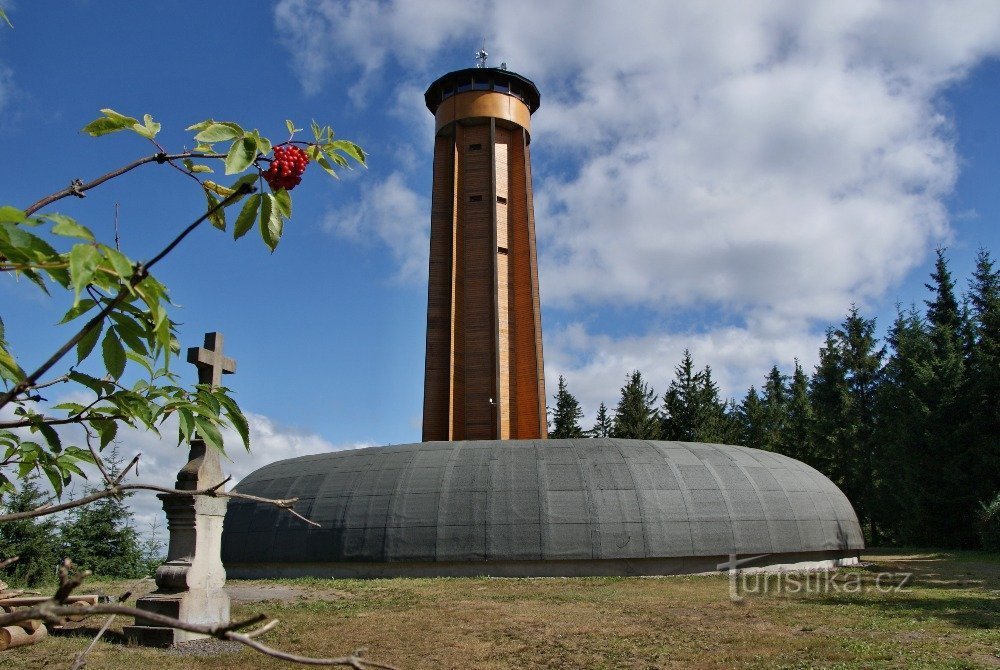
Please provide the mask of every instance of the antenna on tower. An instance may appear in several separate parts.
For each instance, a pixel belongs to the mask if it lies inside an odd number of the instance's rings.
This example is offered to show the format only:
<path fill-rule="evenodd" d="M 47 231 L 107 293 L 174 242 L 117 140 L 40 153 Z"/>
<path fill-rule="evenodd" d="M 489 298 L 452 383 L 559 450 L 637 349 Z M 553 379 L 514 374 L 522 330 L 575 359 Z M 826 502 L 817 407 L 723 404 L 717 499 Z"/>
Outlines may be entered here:
<path fill-rule="evenodd" d="M 480 50 L 476 52 L 475 57 L 477 61 L 477 68 L 485 68 L 487 60 L 489 55 L 485 49 L 485 35 L 483 41 L 483 45 Z"/>

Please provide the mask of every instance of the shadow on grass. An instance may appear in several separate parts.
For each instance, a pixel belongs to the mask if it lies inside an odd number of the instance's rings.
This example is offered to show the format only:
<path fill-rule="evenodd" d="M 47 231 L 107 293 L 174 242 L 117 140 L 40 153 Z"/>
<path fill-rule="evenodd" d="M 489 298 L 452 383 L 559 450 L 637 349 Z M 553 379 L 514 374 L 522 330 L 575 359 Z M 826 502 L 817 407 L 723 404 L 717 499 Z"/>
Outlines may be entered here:
<path fill-rule="evenodd" d="M 918 619 L 935 619 L 949 622 L 960 627 L 971 629 L 994 629 L 1000 625 L 1000 597 L 962 596 L 950 597 L 922 596 L 915 593 L 902 593 L 890 598 L 869 599 L 865 598 L 826 597 L 811 599 L 818 604 L 837 606 L 850 605 L 854 607 L 871 609 L 879 614 Z"/>

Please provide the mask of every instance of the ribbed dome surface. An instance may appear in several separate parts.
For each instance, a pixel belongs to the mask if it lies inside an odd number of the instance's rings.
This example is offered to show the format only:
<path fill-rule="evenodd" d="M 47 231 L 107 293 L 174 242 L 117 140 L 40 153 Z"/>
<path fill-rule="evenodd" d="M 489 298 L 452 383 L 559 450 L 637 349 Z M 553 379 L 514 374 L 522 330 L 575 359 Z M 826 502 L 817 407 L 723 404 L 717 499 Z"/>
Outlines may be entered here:
<path fill-rule="evenodd" d="M 826 477 L 803 463 L 778 454 L 725 445 L 609 439 L 574 440 L 433 442 L 342 451 L 281 461 L 257 470 L 236 486 L 236 491 L 272 498 L 299 497 L 296 510 L 323 526 L 315 529 L 273 506 L 232 499 L 225 521 L 222 558 L 231 572 L 247 565 L 354 563 L 505 562 L 585 559 L 589 561 L 758 554 L 801 554 L 837 551 L 845 555 L 864 546 L 855 511 L 841 491 Z"/>

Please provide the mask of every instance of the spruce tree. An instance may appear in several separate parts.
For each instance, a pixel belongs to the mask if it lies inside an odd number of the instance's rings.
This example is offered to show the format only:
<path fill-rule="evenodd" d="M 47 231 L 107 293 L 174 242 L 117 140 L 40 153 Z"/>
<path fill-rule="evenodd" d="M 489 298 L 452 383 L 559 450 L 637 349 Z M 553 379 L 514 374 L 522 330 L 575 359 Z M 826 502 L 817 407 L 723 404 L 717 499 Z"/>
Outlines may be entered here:
<path fill-rule="evenodd" d="M 554 398 L 556 402 L 553 414 L 552 429 L 548 437 L 555 439 L 580 438 L 585 435 L 578 422 L 583 417 L 583 412 L 577 400 L 567 389 L 564 377 L 560 375 L 558 382 L 558 389 Z"/>
<path fill-rule="evenodd" d="M 0 560 L 18 556 L 19 560 L 5 570 L 4 579 L 16 585 L 33 586 L 45 581 L 54 580 L 58 563 L 60 559 L 55 520 L 50 516 L 38 517 L 0 523 Z M 0 500 L 0 509 L 5 513 L 26 512 L 37 508 L 47 502 L 47 497 L 37 485 L 33 476 L 21 480 L 21 488 L 12 492 L 5 492 Z"/>
<path fill-rule="evenodd" d="M 598 409 L 595 423 L 592 429 L 587 433 L 589 437 L 596 438 L 607 438 L 612 436 L 614 426 L 614 422 L 612 418 L 609 414 L 607 406 L 602 401 Z"/>
<path fill-rule="evenodd" d="M 884 447 L 886 465 L 882 479 L 882 501 L 888 540 L 904 544 L 926 545 L 932 543 L 925 520 L 931 515 L 937 503 L 930 493 L 931 481 L 936 475 L 928 440 L 929 400 L 934 381 L 931 363 L 933 346 L 925 323 L 916 309 L 912 308 L 907 312 L 899 311 L 886 339 L 892 352 L 887 361 L 878 397 L 879 424 L 876 437 Z"/>
<path fill-rule="evenodd" d="M 734 441 L 738 432 L 733 425 L 733 420 L 727 412 L 727 405 L 721 400 L 718 387 L 712 378 L 712 372 L 709 366 L 698 372 L 694 372 L 694 362 L 689 350 L 685 350 L 681 363 L 675 369 L 675 375 L 663 397 L 663 411 L 662 432 L 664 439 L 697 442 L 719 442 L 726 443 Z"/>
<path fill-rule="evenodd" d="M 689 350 L 685 349 L 682 360 L 675 369 L 675 375 L 663 397 L 663 410 L 662 431 L 663 439 L 694 442 L 696 438 L 698 415 L 698 388 L 700 380 L 694 369 L 694 362 Z"/>
<path fill-rule="evenodd" d="M 969 286 L 970 326 L 972 333 L 972 345 L 967 360 L 965 377 L 960 400 L 964 411 L 962 441 L 967 444 L 973 456 L 975 477 L 970 483 L 973 489 L 971 495 L 980 503 L 990 503 L 1000 492 L 1000 275 L 987 251 L 980 250 Z"/>
<path fill-rule="evenodd" d="M 938 497 L 939 501 L 926 521 L 932 543 L 944 546 L 972 546 L 978 543 L 972 524 L 977 504 L 975 480 L 978 474 L 974 471 L 977 459 L 972 446 L 964 442 L 962 433 L 965 411 L 961 392 L 965 382 L 965 361 L 962 334 L 966 329 L 955 293 L 955 286 L 943 249 L 938 249 L 931 283 L 926 285 L 934 298 L 927 301 L 927 322 L 932 345 L 931 369 L 935 381 L 930 388 L 928 434 L 930 456 L 936 465 L 929 493 Z"/>
<path fill-rule="evenodd" d="M 869 540 L 877 544 L 879 540 L 879 513 L 881 506 L 876 494 L 882 472 L 883 454 L 875 434 L 877 422 L 876 398 L 886 351 L 875 335 L 875 319 L 864 319 L 855 305 L 851 309 L 841 328 L 837 330 L 847 386 L 848 400 L 844 436 L 847 440 L 839 445 L 840 472 L 845 492 L 853 500 L 860 517 L 866 521 Z"/>
<path fill-rule="evenodd" d="M 759 449 L 763 449 L 766 443 L 765 436 L 766 418 L 760 397 L 755 387 L 751 386 L 737 410 L 737 419 L 739 427 L 739 435 L 738 442 L 744 446 Z"/>
<path fill-rule="evenodd" d="M 846 375 L 840 343 L 833 330 L 828 329 L 824 343 L 819 352 L 819 361 L 809 383 L 810 403 L 813 409 L 812 436 L 811 441 L 815 448 L 814 461 L 810 463 L 842 487 L 845 474 L 841 466 L 842 462 L 840 456 L 850 438 L 846 431 L 849 398 Z"/>
<path fill-rule="evenodd" d="M 133 525 L 132 512 L 125 502 L 125 496 L 119 498 L 112 496 L 71 510 L 68 519 L 60 526 L 61 553 L 81 569 L 87 569 L 100 577 L 135 578 L 145 576 L 147 567 L 143 559 L 143 552 L 138 535 Z M 115 445 L 105 459 L 112 478 L 119 474 L 122 460 Z M 85 495 L 96 490 L 88 488 Z"/>
<path fill-rule="evenodd" d="M 763 443 L 761 448 L 771 451 L 781 451 L 781 437 L 784 431 L 787 420 L 788 404 L 787 378 L 779 370 L 775 364 L 768 374 L 765 382 L 762 402 L 764 418 Z"/>
<path fill-rule="evenodd" d="M 795 360 L 793 373 L 788 389 L 785 422 L 778 441 L 777 451 L 784 454 L 810 464 L 815 460 L 811 429 L 813 418 L 813 412 L 809 397 L 809 381 L 799 361 Z"/>
<path fill-rule="evenodd" d="M 616 438 L 622 438 L 656 440 L 661 437 L 660 420 L 656 407 L 656 394 L 643 379 L 641 374 L 637 369 L 628 376 L 626 384 L 622 387 L 619 401 L 614 416 L 612 436 Z"/>

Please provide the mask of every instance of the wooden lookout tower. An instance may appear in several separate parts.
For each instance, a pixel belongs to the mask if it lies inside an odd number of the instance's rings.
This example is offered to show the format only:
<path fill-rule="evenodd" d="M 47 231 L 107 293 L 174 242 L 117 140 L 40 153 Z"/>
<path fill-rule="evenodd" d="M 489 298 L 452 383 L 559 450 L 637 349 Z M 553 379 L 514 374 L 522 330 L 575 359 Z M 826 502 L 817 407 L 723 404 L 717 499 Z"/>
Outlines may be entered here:
<path fill-rule="evenodd" d="M 508 70 L 485 67 L 485 52 L 480 52 L 481 67 L 452 71 L 433 82 L 424 94 L 427 107 L 435 117 L 435 131 L 422 440 L 535 439 L 547 437 L 542 341 L 529 144 L 531 114 L 539 107 L 540 95 L 533 82 Z"/>

